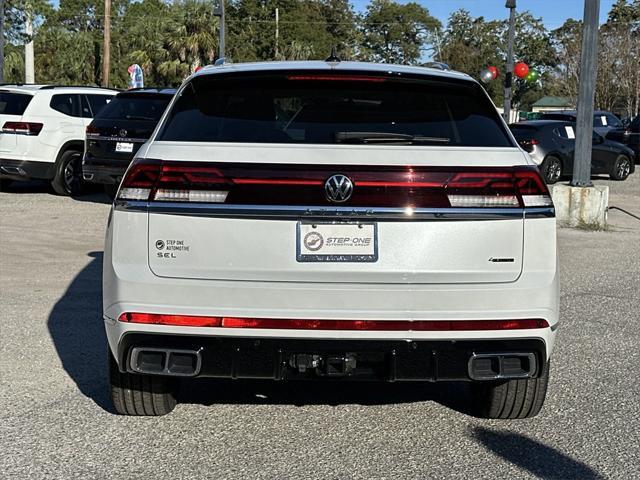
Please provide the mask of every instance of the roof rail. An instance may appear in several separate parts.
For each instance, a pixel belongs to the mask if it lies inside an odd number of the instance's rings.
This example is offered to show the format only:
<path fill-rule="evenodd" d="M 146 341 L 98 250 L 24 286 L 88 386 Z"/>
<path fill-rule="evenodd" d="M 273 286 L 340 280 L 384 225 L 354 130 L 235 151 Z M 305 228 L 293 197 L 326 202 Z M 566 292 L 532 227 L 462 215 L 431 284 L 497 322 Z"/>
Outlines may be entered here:
<path fill-rule="evenodd" d="M 105 87 L 93 85 L 46 85 L 39 88 L 42 90 L 46 90 L 60 88 L 91 88 L 100 89 L 117 90 L 121 90 L 113 87 Z"/>
<path fill-rule="evenodd" d="M 448 71 L 449 70 L 451 70 L 448 64 L 447 64 L 443 62 L 429 62 L 424 64 L 425 67 Z"/>

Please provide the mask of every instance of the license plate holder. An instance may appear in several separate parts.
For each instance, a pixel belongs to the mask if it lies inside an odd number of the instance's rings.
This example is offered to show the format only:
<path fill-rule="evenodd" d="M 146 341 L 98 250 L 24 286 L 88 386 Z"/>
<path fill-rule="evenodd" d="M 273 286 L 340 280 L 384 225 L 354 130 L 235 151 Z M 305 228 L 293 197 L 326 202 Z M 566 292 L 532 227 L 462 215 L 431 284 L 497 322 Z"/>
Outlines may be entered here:
<path fill-rule="evenodd" d="M 132 153 L 134 144 L 130 142 L 117 142 L 116 144 L 115 151 L 117 152 Z"/>
<path fill-rule="evenodd" d="M 298 221 L 296 229 L 296 254 L 298 262 L 376 262 L 378 258 L 378 246 L 377 223 L 371 222 L 320 222 Z"/>

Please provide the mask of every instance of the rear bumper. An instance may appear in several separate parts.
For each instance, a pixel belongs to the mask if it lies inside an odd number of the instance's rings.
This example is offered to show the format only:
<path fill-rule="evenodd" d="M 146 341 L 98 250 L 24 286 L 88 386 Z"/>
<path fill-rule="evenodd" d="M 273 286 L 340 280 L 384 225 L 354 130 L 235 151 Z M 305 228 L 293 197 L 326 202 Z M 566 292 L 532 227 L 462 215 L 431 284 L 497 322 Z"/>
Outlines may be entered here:
<path fill-rule="evenodd" d="M 44 179 L 49 180 L 53 178 L 55 174 L 55 163 L 26 160 L 0 159 L 0 177 L 15 180 Z"/>
<path fill-rule="evenodd" d="M 196 377 L 268 379 L 280 380 L 329 378 L 334 379 L 400 381 L 471 380 L 469 363 L 472 356 L 505 352 L 512 354 L 533 354 L 536 360 L 530 376 L 536 377 L 547 358 L 547 349 L 544 341 L 539 338 L 488 340 L 380 340 L 261 338 L 201 336 L 180 336 L 130 333 L 123 336 L 118 347 L 118 362 L 122 371 L 132 371 L 132 351 L 147 348 L 198 352 L 199 359 Z M 347 358 L 348 367 L 345 371 L 340 368 L 341 360 Z M 308 363 L 312 357 L 317 362 L 312 365 Z M 308 362 L 301 368 L 300 362 Z"/>
<path fill-rule="evenodd" d="M 92 157 L 85 155 L 82 167 L 83 175 L 83 179 L 89 182 L 103 184 L 119 184 L 127 169 L 130 161 L 124 162 L 115 160 L 111 161 L 108 159 L 101 158 L 99 162 L 98 162 Z"/>

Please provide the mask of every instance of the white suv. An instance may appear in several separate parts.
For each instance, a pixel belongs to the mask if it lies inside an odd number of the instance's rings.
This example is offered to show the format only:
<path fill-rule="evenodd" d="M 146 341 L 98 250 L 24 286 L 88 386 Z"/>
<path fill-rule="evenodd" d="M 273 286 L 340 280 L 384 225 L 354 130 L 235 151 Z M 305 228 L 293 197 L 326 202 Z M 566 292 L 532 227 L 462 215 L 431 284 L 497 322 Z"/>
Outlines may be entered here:
<path fill-rule="evenodd" d="M 14 180 L 44 179 L 50 180 L 56 193 L 63 195 L 71 195 L 79 193 L 82 180 L 81 162 L 84 145 L 85 131 L 95 114 L 111 100 L 117 91 L 103 88 L 42 85 L 2 85 L 0 91 L 0 180 L 4 184 Z"/>
<path fill-rule="evenodd" d="M 525 418 L 538 414 L 546 394 L 550 357 L 559 320 L 555 221 L 552 200 L 537 168 L 518 146 L 480 84 L 465 74 L 424 68 L 344 62 L 285 62 L 208 67 L 185 81 L 149 141 L 139 151 L 122 182 L 108 222 L 103 271 L 103 309 L 110 351 L 111 392 L 117 412 L 132 415 L 168 414 L 176 404 L 177 380 L 197 377 L 411 381 L 470 381 L 475 413 L 490 418 Z"/>

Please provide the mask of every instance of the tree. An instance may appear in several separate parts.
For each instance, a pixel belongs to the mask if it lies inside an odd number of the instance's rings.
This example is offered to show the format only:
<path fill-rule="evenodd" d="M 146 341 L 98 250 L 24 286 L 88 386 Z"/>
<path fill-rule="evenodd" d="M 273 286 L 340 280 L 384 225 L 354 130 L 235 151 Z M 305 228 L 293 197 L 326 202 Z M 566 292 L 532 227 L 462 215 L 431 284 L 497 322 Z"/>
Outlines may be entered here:
<path fill-rule="evenodd" d="M 582 21 L 572 19 L 568 19 L 562 26 L 551 32 L 552 43 L 555 49 L 558 60 L 558 64 L 556 68 L 556 82 L 558 86 L 558 93 L 571 99 L 575 102 L 577 101 L 580 69 L 580 56 L 582 40 Z"/>
<path fill-rule="evenodd" d="M 361 56 L 377 62 L 388 63 L 416 64 L 420 61 L 426 46 L 434 44 L 434 36 L 441 26 L 440 22 L 429 14 L 428 10 L 415 3 L 400 4 L 392 0 L 372 0 L 364 16 L 361 20 L 361 29 L 363 40 Z"/>

